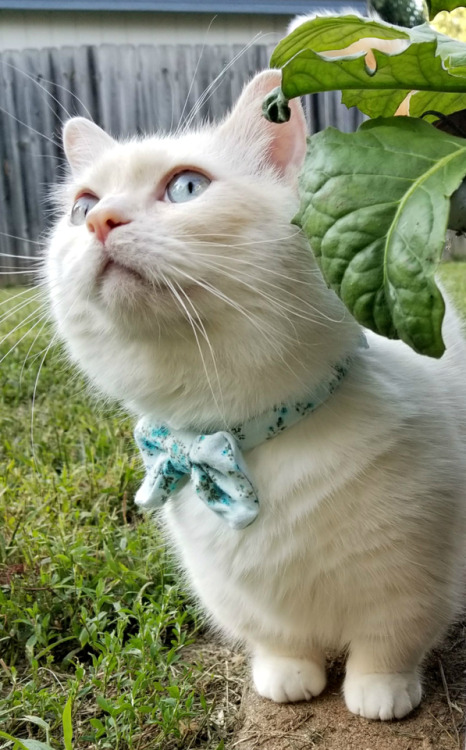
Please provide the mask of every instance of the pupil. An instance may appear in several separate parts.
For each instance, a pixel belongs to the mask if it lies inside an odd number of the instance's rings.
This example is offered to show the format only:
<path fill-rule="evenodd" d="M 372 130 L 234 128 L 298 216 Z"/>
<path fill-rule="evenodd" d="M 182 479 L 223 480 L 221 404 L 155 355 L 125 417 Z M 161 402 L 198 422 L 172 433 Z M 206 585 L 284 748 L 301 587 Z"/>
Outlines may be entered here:
<path fill-rule="evenodd" d="M 194 190 L 194 185 L 192 181 L 191 180 L 188 184 L 188 192 L 191 194 L 193 194 Z"/>

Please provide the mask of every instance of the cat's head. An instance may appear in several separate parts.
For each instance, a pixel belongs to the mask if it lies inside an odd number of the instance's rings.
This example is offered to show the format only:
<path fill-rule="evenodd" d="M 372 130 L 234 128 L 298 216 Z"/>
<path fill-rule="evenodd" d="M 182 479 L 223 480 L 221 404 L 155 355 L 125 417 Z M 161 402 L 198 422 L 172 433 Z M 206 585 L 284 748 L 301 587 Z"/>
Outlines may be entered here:
<path fill-rule="evenodd" d="M 302 290 L 310 260 L 305 242 L 290 222 L 297 208 L 297 174 L 305 153 L 305 121 L 300 104 L 294 100 L 290 122 L 281 126 L 269 123 L 261 115 L 263 97 L 280 83 L 280 72 L 270 70 L 255 77 L 244 91 L 232 113 L 220 124 L 164 137 L 151 137 L 118 143 L 91 122 L 79 117 L 68 122 L 64 130 L 64 147 L 72 175 L 63 192 L 64 215 L 53 231 L 46 265 L 48 285 L 58 328 L 73 357 L 105 393 L 131 403 L 139 411 L 154 410 L 170 394 L 202 391 L 207 372 L 224 368 L 236 382 L 235 363 L 251 374 L 252 363 L 262 362 L 264 372 L 271 362 L 286 358 L 286 345 L 304 319 L 308 289 Z"/>

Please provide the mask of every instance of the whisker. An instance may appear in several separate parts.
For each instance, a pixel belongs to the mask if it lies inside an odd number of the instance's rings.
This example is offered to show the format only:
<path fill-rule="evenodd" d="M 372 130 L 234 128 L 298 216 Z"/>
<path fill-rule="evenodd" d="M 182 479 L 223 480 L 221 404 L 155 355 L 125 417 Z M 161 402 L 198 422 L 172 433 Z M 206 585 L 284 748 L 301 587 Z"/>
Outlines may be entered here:
<path fill-rule="evenodd" d="M 14 266 L 11 271 L 0 271 L 0 276 L 11 276 L 12 274 L 16 274 L 18 273 L 23 276 L 27 274 L 31 275 L 32 271 L 33 270 L 21 271 L 16 271 Z"/>
<path fill-rule="evenodd" d="M 14 235 L 4 232 L 0 232 L 0 236 L 6 237 L 30 244 L 38 245 L 43 246 L 45 244 L 38 241 L 32 240 Z M 23 258 L 28 259 L 35 258 L 35 256 L 26 256 L 7 253 L 0 252 L 0 256 L 9 256 L 17 258 Z"/>
<path fill-rule="evenodd" d="M 258 263 L 256 259 L 254 261 L 236 257 L 232 255 L 228 256 L 215 254 L 215 260 L 219 259 L 227 261 L 229 263 L 235 263 L 245 265 L 257 269 L 286 280 L 290 281 L 294 284 L 309 285 L 309 279 L 307 280 L 294 276 L 290 276 L 268 266 L 264 266 Z M 304 267 L 299 269 L 299 273 L 304 276 L 308 276 L 311 278 L 322 275 L 321 274 L 320 270 L 311 268 Z M 202 253 L 196 252 L 196 255 L 200 257 L 205 257 L 210 260 L 213 256 L 208 253 Z M 264 258 L 269 261 L 270 257 L 268 254 L 264 254 Z M 223 243 L 223 247 L 230 247 L 234 248 L 236 246 L 224 245 Z"/>
<path fill-rule="evenodd" d="M 161 278 L 170 290 L 186 315 L 188 321 L 192 329 L 196 342 L 203 367 L 208 385 L 218 411 L 220 415 L 224 414 L 220 408 L 216 395 L 211 382 L 209 373 L 198 335 L 196 331 L 197 326 L 186 306 L 170 280 L 167 279 L 164 274 L 161 274 Z"/>
<path fill-rule="evenodd" d="M 276 298 L 271 296 L 260 290 L 254 285 L 249 284 L 237 276 L 229 273 L 225 270 L 228 266 L 216 263 L 216 258 L 210 259 L 209 267 L 215 267 L 225 276 L 244 285 L 253 291 L 281 308 L 302 319 L 327 327 L 327 325 L 317 318 L 304 314 L 304 311 L 292 306 L 284 300 L 280 301 Z M 321 317 L 330 322 L 337 322 L 341 323 L 343 319 L 335 320 L 331 318 L 313 305 L 292 292 L 284 289 L 278 285 L 263 278 L 262 277 L 261 283 L 278 290 L 284 294 L 297 300 L 320 318 Z"/>
<path fill-rule="evenodd" d="M 21 296 L 23 296 L 30 293 L 33 289 L 37 289 L 37 286 L 33 286 L 25 289 L 17 293 L 11 297 L 8 297 L 4 300 L 0 302 L 0 306 L 7 304 L 8 304 L 15 299 Z M 40 294 L 43 292 L 39 292 L 36 294 Z M 30 299 L 35 299 L 36 297 L 32 298 Z"/>
<path fill-rule="evenodd" d="M 36 342 L 42 333 L 46 325 L 50 323 L 51 317 L 50 315 L 44 315 L 45 319 L 42 325 L 37 333 L 34 338 L 25 356 L 21 369 L 19 379 L 19 384 L 21 385 L 23 374 L 27 361 L 32 350 Z"/>
<path fill-rule="evenodd" d="M 205 33 L 204 37 L 204 41 L 202 45 L 194 71 L 191 78 L 191 81 L 179 119 L 177 129 L 176 127 L 175 134 L 176 134 L 180 131 L 181 125 L 188 101 L 195 82 L 200 63 L 202 59 L 206 45 L 206 40 L 209 33 L 214 22 L 217 18 L 217 14 L 211 20 Z"/>
<path fill-rule="evenodd" d="M 28 298 L 17 303 L 12 309 L 8 309 L 7 312 L 0 316 L 0 323 L 2 323 L 20 310 L 27 306 L 34 301 L 39 298 L 40 294 L 39 293 L 32 298 Z M 12 331 L 7 335 L 9 336 Z"/>
<path fill-rule="evenodd" d="M 41 371 L 48 353 L 58 338 L 58 329 L 51 339 L 45 351 L 40 363 L 34 385 L 31 406 L 31 417 L 30 436 L 32 455 L 35 466 L 37 467 L 34 439 L 34 426 L 35 408 L 37 389 Z M 63 320 L 65 320 L 72 312 L 78 299 L 79 298 L 75 298 L 75 300 L 67 310 Z"/>
<path fill-rule="evenodd" d="M 237 311 L 246 318 L 259 333 L 263 335 L 269 334 L 273 338 L 291 341 L 290 337 L 282 331 L 277 330 L 274 326 L 270 325 L 268 321 L 262 321 L 263 325 L 259 325 L 257 321 L 237 303 L 229 297 L 208 282 L 201 278 L 196 279 L 177 267 L 177 272 L 218 298 Z M 270 340 L 270 344 L 280 360 L 290 369 L 288 364 L 285 359 L 283 353 Z"/>
<path fill-rule="evenodd" d="M 43 320 L 45 316 L 41 315 L 37 321 L 31 326 L 28 329 L 15 343 L 0 359 L 0 364 L 12 353 L 23 339 L 30 334 L 31 331 Z M 27 318 L 5 337 L 0 341 L 0 344 L 14 332 L 24 324 L 28 318 Z"/>
<path fill-rule="evenodd" d="M 176 133 L 188 130 L 190 126 L 204 104 L 206 104 L 213 95 L 221 83 L 221 80 L 224 75 L 251 46 L 261 39 L 262 35 L 263 34 L 259 33 L 252 38 L 252 40 L 243 47 L 222 70 L 209 85 L 200 97 L 186 117 L 185 123 L 181 124 L 180 125 Z"/>
<path fill-rule="evenodd" d="M 274 308 L 278 311 L 282 311 L 282 316 L 285 317 L 296 332 L 292 322 L 286 313 L 291 313 L 299 317 L 303 317 L 308 320 L 313 320 L 309 318 L 298 314 L 287 305 L 276 298 L 257 288 L 257 285 L 253 285 L 238 277 L 225 271 L 225 266 L 216 264 L 217 263 L 211 261 L 207 267 L 206 265 L 206 271 L 210 268 L 215 268 L 226 277 L 241 284 L 252 291 L 254 294 L 259 296 L 267 302 L 271 308 Z M 279 288 L 277 285 L 271 285 Z"/>
<path fill-rule="evenodd" d="M 212 359 L 212 363 L 214 368 L 219 390 L 220 396 L 222 403 L 222 410 L 218 409 L 221 415 L 226 425 L 225 412 L 225 407 L 220 376 L 218 370 L 215 354 L 205 327 L 197 310 L 196 309 L 194 304 L 185 291 L 176 281 L 172 282 L 176 285 L 179 291 L 184 297 L 192 309 L 207 345 Z M 211 392 L 215 400 L 215 393 Z M 217 409 L 218 405 L 216 401 Z"/>
<path fill-rule="evenodd" d="M 2 65 L 14 70 L 21 75 L 32 82 L 46 94 L 45 101 L 50 111 L 54 114 L 56 110 L 48 102 L 48 98 L 51 98 L 64 112 L 69 119 L 71 115 L 64 105 L 40 82 L 30 74 L 18 67 L 6 62 L 7 61 L 2 60 Z M 72 95 L 81 105 L 86 111 L 92 120 L 92 118 L 89 111 L 80 99 L 75 94 L 65 87 L 55 82 L 46 79 L 42 79 L 43 81 Z"/>
<path fill-rule="evenodd" d="M 42 133 L 26 123 L 18 118 L 10 112 L 4 108 L 0 107 L 0 112 L 1 112 L 15 121 L 19 124 L 25 127 L 32 132 L 51 143 L 56 147 L 60 147 L 59 142 Z"/>
<path fill-rule="evenodd" d="M 31 407 L 31 422 L 30 435 L 32 455 L 35 466 L 37 469 L 37 462 L 35 450 L 34 439 L 34 426 L 35 404 L 36 400 L 37 388 L 41 371 L 46 358 L 48 353 L 55 342 L 59 333 L 57 331 L 52 338 L 46 349 L 39 366 L 38 372 L 35 381 L 33 391 Z"/>
<path fill-rule="evenodd" d="M 297 228 L 295 231 L 294 229 L 290 235 L 289 231 L 286 235 L 270 238 L 266 238 L 259 240 L 255 240 L 239 241 L 235 243 L 229 244 L 222 242 L 211 244 L 214 245 L 236 248 L 254 246 L 264 244 L 277 244 L 284 241 L 291 240 L 302 233 L 301 229 Z M 187 238 L 195 244 L 197 239 L 200 244 L 206 244 L 202 241 L 206 238 L 219 236 L 219 232 L 206 233 L 202 232 L 200 235 L 189 235 Z M 239 238 L 237 234 L 228 234 L 222 232 L 222 238 L 233 238 L 238 240 Z"/>
<path fill-rule="evenodd" d="M 239 305 L 226 295 L 208 282 L 201 278 L 195 278 L 178 267 L 175 271 L 206 290 L 236 310 L 248 320 L 251 324 L 260 334 L 269 338 L 269 345 L 283 365 L 293 376 L 299 378 L 299 380 L 304 387 L 308 384 L 296 373 L 290 365 L 289 360 L 294 360 L 299 366 L 301 363 L 299 359 L 288 347 L 285 353 L 277 347 L 273 340 L 281 340 L 284 342 L 298 344 L 299 340 L 293 339 L 282 330 L 278 330 L 267 321 L 262 320 L 262 326 Z"/>

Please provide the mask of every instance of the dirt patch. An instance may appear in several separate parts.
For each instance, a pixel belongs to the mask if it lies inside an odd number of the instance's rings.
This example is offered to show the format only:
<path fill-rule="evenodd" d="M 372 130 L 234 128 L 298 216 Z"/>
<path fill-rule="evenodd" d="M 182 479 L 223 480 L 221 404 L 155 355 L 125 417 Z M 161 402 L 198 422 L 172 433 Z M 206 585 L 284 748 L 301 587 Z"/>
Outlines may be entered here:
<path fill-rule="evenodd" d="M 420 707 L 403 721 L 375 722 L 354 716 L 346 709 L 341 693 L 344 665 L 341 659 L 329 660 L 329 684 L 323 695 L 309 703 L 278 705 L 257 696 L 250 684 L 244 658 L 223 648 L 216 663 L 222 663 L 223 685 L 222 715 L 228 724 L 233 718 L 237 728 L 225 743 L 225 750 L 310 750 L 317 748 L 328 750 L 463 750 L 466 709 L 466 622 L 452 628 L 443 646 L 432 653 L 426 662 L 424 670 L 424 698 Z M 243 686 L 241 706 L 238 712 L 238 701 Z M 211 646 L 211 659 L 216 648 Z"/>

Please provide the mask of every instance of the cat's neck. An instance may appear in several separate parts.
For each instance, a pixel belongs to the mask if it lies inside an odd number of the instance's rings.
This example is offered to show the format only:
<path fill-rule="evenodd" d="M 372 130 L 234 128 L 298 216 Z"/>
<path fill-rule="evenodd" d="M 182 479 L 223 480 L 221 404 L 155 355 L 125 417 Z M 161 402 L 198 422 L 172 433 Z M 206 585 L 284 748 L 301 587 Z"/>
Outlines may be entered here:
<path fill-rule="evenodd" d="M 290 329 L 273 339 L 271 331 L 268 336 L 259 328 L 252 327 L 248 321 L 235 321 L 235 325 L 226 337 L 224 327 L 206 331 L 207 336 L 186 331 L 173 334 L 149 349 L 141 369 L 152 373 L 152 380 L 142 377 L 136 397 L 131 399 L 130 406 L 138 415 L 148 416 L 178 429 L 213 430 L 230 428 L 267 411 L 277 404 L 301 399 L 332 375 L 332 369 L 358 348 L 360 341 L 360 329 L 350 317 L 339 317 L 318 325 L 305 321 L 296 321 Z"/>

